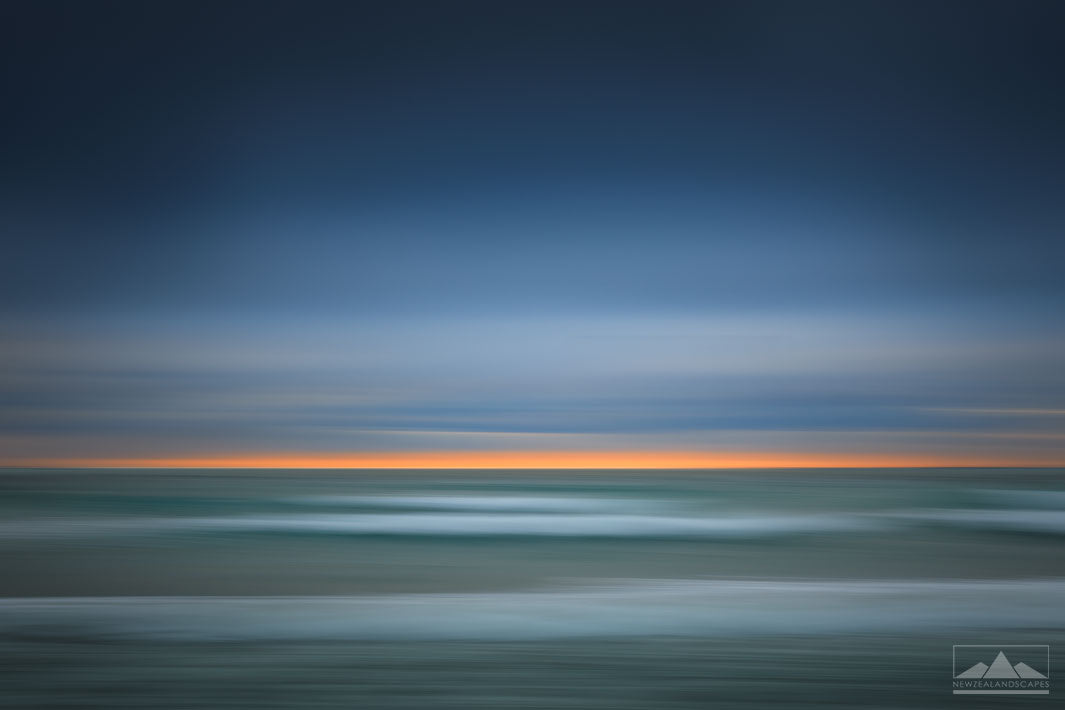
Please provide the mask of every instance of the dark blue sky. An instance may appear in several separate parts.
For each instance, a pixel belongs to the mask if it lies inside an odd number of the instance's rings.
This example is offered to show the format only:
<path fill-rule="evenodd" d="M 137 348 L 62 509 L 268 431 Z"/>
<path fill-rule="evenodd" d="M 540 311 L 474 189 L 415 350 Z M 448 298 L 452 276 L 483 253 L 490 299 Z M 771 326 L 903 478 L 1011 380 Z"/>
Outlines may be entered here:
<path fill-rule="evenodd" d="M 5 67 L 0 278 L 0 445 L 9 460 L 47 456 L 175 455 L 200 452 L 540 448 L 652 448 L 924 452 L 1065 460 L 1065 279 L 1065 200 L 1065 7 L 1054 2 L 513 2 L 182 2 L 9 2 L 0 12 Z"/>

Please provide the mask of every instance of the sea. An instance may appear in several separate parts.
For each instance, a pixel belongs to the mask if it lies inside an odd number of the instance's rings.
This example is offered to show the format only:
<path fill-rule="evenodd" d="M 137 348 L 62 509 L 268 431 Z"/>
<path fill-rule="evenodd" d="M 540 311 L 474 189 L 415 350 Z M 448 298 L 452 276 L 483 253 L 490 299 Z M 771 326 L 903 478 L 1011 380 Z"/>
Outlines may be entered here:
<path fill-rule="evenodd" d="M 13 708 L 322 709 L 595 709 L 1052 707 L 1065 692 L 1065 632 L 1065 469 L 978 469 L 663 471 L 44 470 L 0 469 L 0 705 Z M 1028 660 L 1049 694 L 955 694 L 960 657 L 992 664 L 999 652 Z"/>

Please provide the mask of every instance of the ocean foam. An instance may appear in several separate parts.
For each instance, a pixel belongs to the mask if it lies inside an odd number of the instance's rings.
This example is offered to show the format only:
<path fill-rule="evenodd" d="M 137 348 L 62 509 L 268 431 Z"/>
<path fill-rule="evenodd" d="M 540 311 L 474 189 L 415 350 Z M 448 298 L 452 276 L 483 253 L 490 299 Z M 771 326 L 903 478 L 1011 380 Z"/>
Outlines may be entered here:
<path fill-rule="evenodd" d="M 992 510 L 974 509 L 970 510 L 950 509 L 891 514 L 889 517 L 896 520 L 917 521 L 930 524 L 981 530 L 1046 534 L 1051 535 L 1065 535 L 1065 511 L 1041 510 Z"/>
<path fill-rule="evenodd" d="M 659 501 L 554 496 L 498 496 L 476 495 L 472 496 L 432 495 L 403 496 L 393 495 L 367 496 L 345 495 L 317 495 L 286 498 L 283 502 L 314 506 L 453 511 L 484 512 L 573 513 L 643 512 L 668 509 L 668 505 Z"/>
<path fill-rule="evenodd" d="M 582 637 L 669 635 L 698 637 L 891 631 L 929 632 L 950 629 L 1065 628 L 1065 579 L 993 581 L 641 581 L 540 592 L 399 595 L 356 597 L 165 597 L 0 599 L 0 634 L 35 637 L 185 640 L 522 640 Z"/>
<path fill-rule="evenodd" d="M 332 514 L 195 517 L 116 518 L 112 519 L 8 521 L 0 529 L 0 538 L 41 538 L 65 536 L 184 532 L 254 532 L 421 536 L 534 536 L 557 537 L 668 538 L 758 538 L 810 533 L 852 532 L 883 529 L 886 523 L 873 518 L 844 514 L 780 515 L 701 517 L 629 515 L 501 514 L 402 513 L 398 514 Z"/>

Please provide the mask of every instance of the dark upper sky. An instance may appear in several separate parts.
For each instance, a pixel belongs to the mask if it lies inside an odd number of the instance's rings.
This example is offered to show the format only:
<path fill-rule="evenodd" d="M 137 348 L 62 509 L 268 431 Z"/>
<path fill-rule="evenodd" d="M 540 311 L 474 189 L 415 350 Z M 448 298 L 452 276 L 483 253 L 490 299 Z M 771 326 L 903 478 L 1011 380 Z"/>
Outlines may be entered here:
<path fill-rule="evenodd" d="M 7 373 L 0 381 L 0 435 L 15 455 L 278 449 L 351 449 L 489 445 L 483 436 L 566 435 L 579 447 L 616 437 L 650 446 L 979 449 L 1057 447 L 1065 392 L 1061 371 L 1065 202 L 1065 6 L 1055 2 L 183 2 L 9 2 L 0 11 L 5 77 L 0 313 Z"/>

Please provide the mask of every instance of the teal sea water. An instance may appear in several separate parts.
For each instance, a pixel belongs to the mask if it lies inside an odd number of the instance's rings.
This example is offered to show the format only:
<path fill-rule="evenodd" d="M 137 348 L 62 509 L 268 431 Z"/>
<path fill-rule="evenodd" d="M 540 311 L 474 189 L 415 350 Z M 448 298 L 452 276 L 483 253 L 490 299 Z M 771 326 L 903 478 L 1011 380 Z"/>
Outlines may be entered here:
<path fill-rule="evenodd" d="M 953 644 L 1049 644 L 1053 679 L 1056 648 L 1065 650 L 1065 472 L 1057 470 L 906 470 L 671 472 L 36 471 L 0 471 L 0 651 L 9 670 L 0 697 L 18 708 L 609 708 L 997 706 L 1036 699 L 951 695 Z"/>

